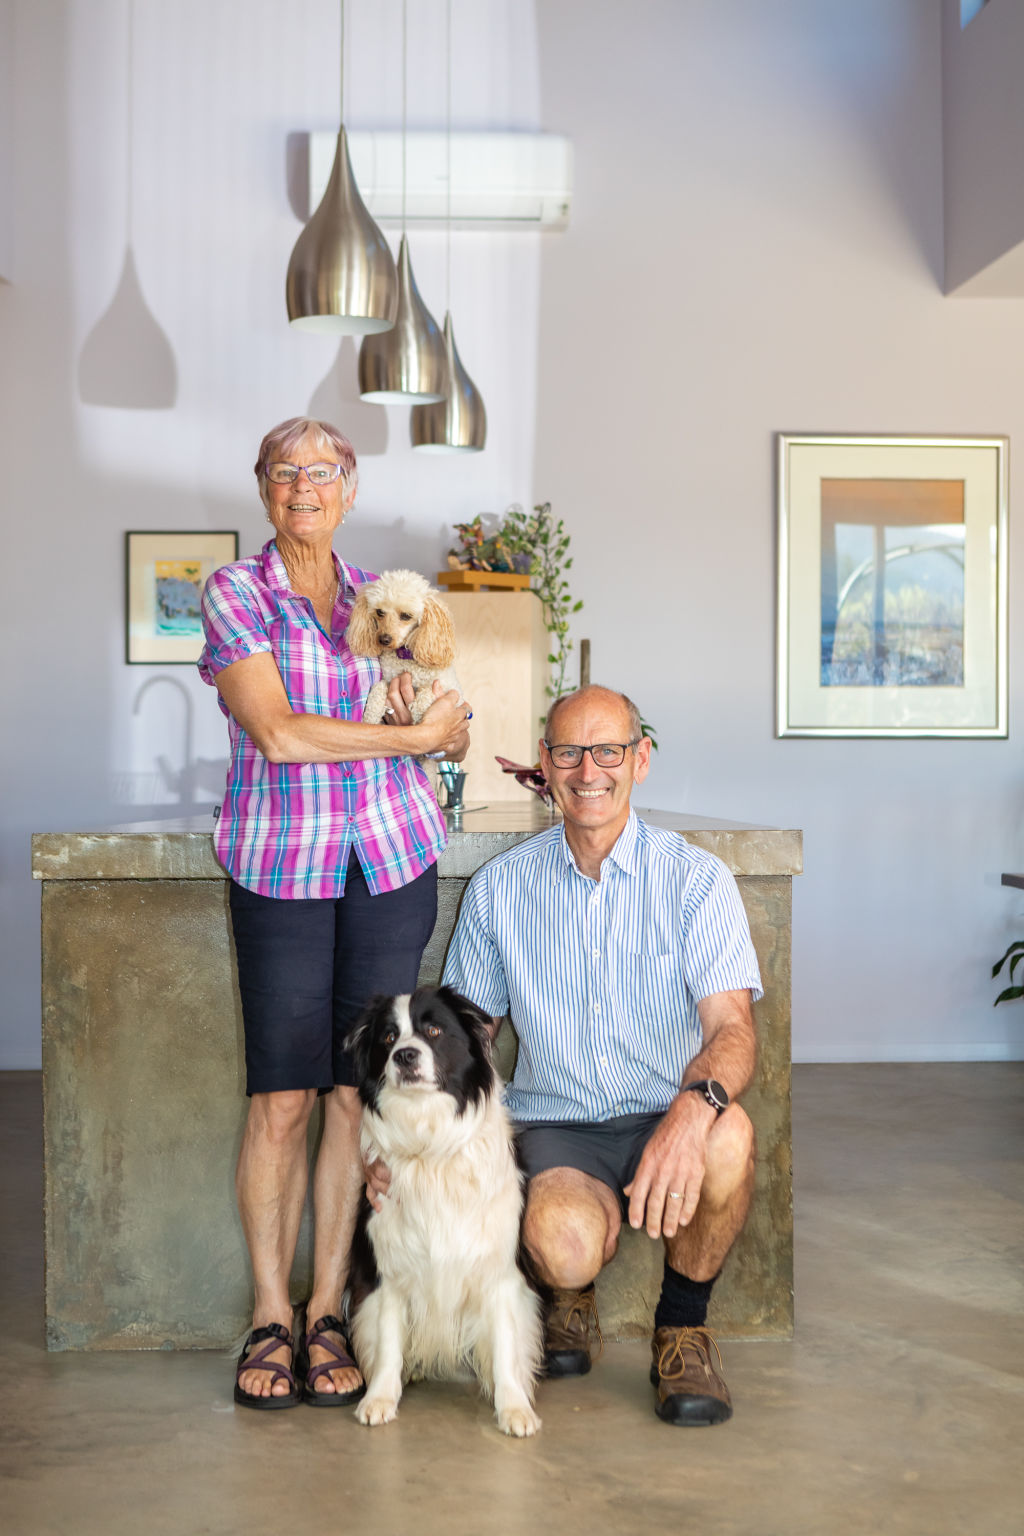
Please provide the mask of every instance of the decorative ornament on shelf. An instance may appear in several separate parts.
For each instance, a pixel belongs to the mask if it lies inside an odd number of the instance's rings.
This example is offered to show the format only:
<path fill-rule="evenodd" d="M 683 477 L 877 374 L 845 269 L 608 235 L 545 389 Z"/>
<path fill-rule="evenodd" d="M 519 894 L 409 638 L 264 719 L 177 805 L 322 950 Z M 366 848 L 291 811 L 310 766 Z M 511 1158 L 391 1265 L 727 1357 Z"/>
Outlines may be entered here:
<path fill-rule="evenodd" d="M 542 602 L 551 647 L 548 658 L 552 671 L 545 691 L 549 698 L 556 698 L 566 691 L 566 669 L 572 642 L 569 636 L 569 620 L 584 604 L 572 598 L 566 573 L 571 569 L 570 538 L 561 519 L 554 521 L 549 502 L 535 505 L 532 514 L 526 514 L 518 503 L 509 507 L 501 520 L 479 515 L 470 522 L 454 525 L 462 547 L 449 550 L 449 566 L 454 570 L 485 571 L 500 573 L 530 573 L 530 589 Z"/>
<path fill-rule="evenodd" d="M 554 799 L 549 786 L 539 764 L 532 766 L 519 764 L 496 754 L 495 759 L 502 768 L 503 772 L 514 775 L 517 783 L 535 793 L 550 810 L 554 808 Z"/>

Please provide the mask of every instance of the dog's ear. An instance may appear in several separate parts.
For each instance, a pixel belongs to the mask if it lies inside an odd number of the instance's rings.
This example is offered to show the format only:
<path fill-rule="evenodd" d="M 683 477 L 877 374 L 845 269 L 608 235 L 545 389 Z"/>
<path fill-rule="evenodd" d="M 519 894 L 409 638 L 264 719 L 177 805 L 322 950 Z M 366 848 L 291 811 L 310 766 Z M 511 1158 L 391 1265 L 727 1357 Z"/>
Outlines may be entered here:
<path fill-rule="evenodd" d="M 363 1097 L 363 1085 L 369 1083 L 371 1075 L 371 1058 L 381 1027 L 391 1020 L 393 1005 L 393 997 L 385 995 L 376 995 L 370 1001 L 345 1039 L 344 1048 L 352 1057 L 356 1070 L 357 1084 Z"/>
<path fill-rule="evenodd" d="M 364 592 L 360 590 L 357 594 L 346 631 L 346 638 L 350 651 L 355 655 L 369 657 L 381 655 L 381 648 L 377 640 L 377 633 L 370 607 Z"/>
<path fill-rule="evenodd" d="M 492 1017 L 462 994 L 447 986 L 443 985 L 437 988 L 438 995 L 456 1014 L 467 1028 L 472 1033 L 490 1050 Z"/>
<path fill-rule="evenodd" d="M 443 601 L 430 594 L 424 601 L 423 614 L 411 648 L 414 660 L 421 665 L 436 668 L 445 668 L 453 663 L 455 651 L 455 637 L 454 628 L 449 611 Z"/>

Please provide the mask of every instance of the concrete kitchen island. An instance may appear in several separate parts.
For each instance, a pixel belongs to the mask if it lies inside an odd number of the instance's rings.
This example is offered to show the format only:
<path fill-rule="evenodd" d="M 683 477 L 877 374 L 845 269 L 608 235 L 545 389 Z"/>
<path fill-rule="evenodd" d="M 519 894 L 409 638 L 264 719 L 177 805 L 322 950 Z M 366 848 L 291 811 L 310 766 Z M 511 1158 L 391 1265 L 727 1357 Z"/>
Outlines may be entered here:
<path fill-rule="evenodd" d="M 229 929 L 226 878 L 213 853 L 209 821 L 140 823 L 104 832 L 37 834 L 33 839 L 33 876 L 42 882 L 43 1040 L 47 1341 L 52 1350 L 224 1348 L 248 1327 L 250 1300 L 247 1260 L 233 1196 L 234 1166 L 246 1109 L 240 1012 Z M 761 966 L 766 996 L 755 1008 L 761 1048 L 757 1076 L 744 1101 L 758 1134 L 758 1179 L 751 1217 L 716 1289 L 710 1323 L 725 1337 L 788 1337 L 793 1326 L 790 1082 L 791 881 L 801 867 L 801 833 L 641 809 L 639 814 L 721 857 L 737 877 Z M 549 813 L 523 790 L 520 798 L 468 810 L 440 860 L 439 914 L 420 980 L 437 981 L 465 882 L 488 858 L 553 823 Z M 627 1230 L 617 1258 L 598 1283 L 600 1317 L 606 1337 L 636 1337 L 648 1333 L 661 1278 L 661 1244 Z M 308 1222 L 304 1224 L 293 1280 L 293 1297 L 305 1296 L 309 1277 Z M 498 1040 L 503 1070 L 509 1073 L 516 1043 L 507 1025 Z"/>

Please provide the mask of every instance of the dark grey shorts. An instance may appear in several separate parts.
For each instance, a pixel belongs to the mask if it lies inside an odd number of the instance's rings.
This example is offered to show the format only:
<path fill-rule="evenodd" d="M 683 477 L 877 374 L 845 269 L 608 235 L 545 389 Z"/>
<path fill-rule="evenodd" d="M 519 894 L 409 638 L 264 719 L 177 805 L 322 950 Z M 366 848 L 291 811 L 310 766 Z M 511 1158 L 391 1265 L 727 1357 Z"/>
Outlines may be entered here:
<path fill-rule="evenodd" d="M 590 1175 L 606 1185 L 617 1195 L 623 1216 L 627 1215 L 628 1201 L 622 1194 L 623 1187 L 633 1179 L 646 1143 L 663 1116 L 658 1114 L 633 1114 L 595 1123 L 539 1122 L 520 1123 L 515 1128 L 520 1162 L 529 1177 L 554 1167 L 569 1167 Z"/>

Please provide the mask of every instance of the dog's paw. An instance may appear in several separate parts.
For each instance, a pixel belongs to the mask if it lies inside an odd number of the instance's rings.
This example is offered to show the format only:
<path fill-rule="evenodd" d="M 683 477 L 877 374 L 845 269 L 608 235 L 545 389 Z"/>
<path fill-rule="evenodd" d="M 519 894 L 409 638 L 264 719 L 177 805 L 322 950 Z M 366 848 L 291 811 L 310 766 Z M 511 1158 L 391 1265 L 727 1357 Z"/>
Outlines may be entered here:
<path fill-rule="evenodd" d="M 526 1437 L 534 1435 L 540 1429 L 542 1421 L 531 1407 L 522 1407 L 508 1408 L 499 1413 L 497 1417 L 498 1426 L 507 1435 L 515 1437 Z"/>
<path fill-rule="evenodd" d="M 356 1419 L 365 1426 L 373 1427 L 391 1422 L 397 1417 L 398 1403 L 393 1399 L 382 1397 L 374 1397 L 364 1396 L 355 1411 Z"/>

